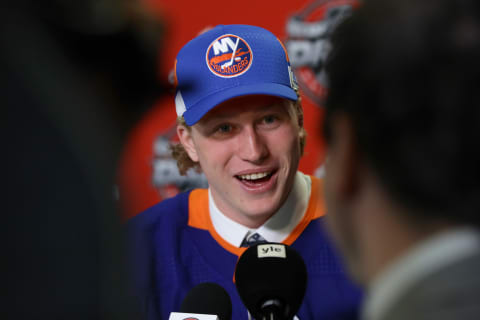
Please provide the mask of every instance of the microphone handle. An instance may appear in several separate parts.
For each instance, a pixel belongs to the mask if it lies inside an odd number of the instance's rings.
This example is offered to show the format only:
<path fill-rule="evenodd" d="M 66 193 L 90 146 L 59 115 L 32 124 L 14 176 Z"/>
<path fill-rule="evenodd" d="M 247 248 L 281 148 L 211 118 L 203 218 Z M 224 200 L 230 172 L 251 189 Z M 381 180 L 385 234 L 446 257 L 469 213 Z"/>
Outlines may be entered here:
<path fill-rule="evenodd" d="M 275 320 L 274 313 L 272 312 L 270 312 L 268 317 L 264 316 L 263 319 L 264 320 Z"/>
<path fill-rule="evenodd" d="M 264 315 L 262 319 L 263 320 L 284 320 L 283 318 L 277 317 L 275 312 L 269 312 L 268 315 Z M 284 319 L 287 320 L 293 320 L 296 318 L 292 318 L 290 319 Z"/>

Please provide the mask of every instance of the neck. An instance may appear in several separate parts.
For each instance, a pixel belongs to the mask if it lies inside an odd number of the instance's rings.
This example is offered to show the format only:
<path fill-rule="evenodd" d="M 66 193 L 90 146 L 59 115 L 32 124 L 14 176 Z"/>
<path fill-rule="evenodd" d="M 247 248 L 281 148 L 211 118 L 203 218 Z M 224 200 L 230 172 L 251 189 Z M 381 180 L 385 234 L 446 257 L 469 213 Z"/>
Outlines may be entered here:
<path fill-rule="evenodd" d="M 358 242 L 358 249 L 360 261 L 359 276 L 361 282 L 367 285 L 390 264 L 404 254 L 410 249 L 421 241 L 434 234 L 445 230 L 451 226 L 449 224 L 441 222 L 422 222 L 418 220 L 413 221 L 408 217 L 412 216 L 411 210 L 399 206 L 386 195 L 383 190 L 375 190 L 372 188 L 367 190 L 358 206 L 359 210 L 355 217 L 358 217 L 354 223 L 358 226 L 357 232 Z"/>
<path fill-rule="evenodd" d="M 360 283 L 367 285 L 390 264 L 422 240 L 451 226 L 447 223 L 424 221 L 409 217 L 424 216 L 421 212 L 417 215 L 409 208 L 404 207 L 387 193 L 383 185 L 370 176 L 371 179 L 365 179 L 361 189 L 350 205 L 353 214 L 352 226 L 354 237 L 353 241 L 356 247 L 351 265 L 355 268 L 353 271 L 355 276 Z"/>
<path fill-rule="evenodd" d="M 224 206 L 222 201 L 219 201 L 218 196 L 214 190 L 210 188 L 212 199 L 215 205 L 220 212 L 225 216 L 231 220 L 237 223 L 250 229 L 256 229 L 260 227 L 269 219 L 275 214 L 277 210 L 275 210 L 272 212 L 264 212 L 248 213 L 239 211 L 234 208 L 226 207 Z"/>

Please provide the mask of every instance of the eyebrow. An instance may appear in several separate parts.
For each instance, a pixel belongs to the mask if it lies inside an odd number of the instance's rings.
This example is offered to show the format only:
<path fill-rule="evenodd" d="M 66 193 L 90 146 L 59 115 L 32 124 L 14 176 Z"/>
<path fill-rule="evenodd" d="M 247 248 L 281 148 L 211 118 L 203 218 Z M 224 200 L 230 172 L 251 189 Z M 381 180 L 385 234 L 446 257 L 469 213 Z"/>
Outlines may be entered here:
<path fill-rule="evenodd" d="M 220 120 L 233 117 L 231 113 L 224 114 L 226 113 L 217 113 L 219 114 L 215 114 L 214 118 L 210 117 L 207 119 L 202 119 L 199 123 L 207 124 L 212 121 Z M 262 112 L 267 112 L 274 108 L 279 107 L 284 108 L 285 106 L 286 105 L 276 103 L 272 103 L 258 108 L 259 110 L 260 108 Z M 236 113 L 243 112 L 240 110 L 237 112 L 235 112 L 233 116 L 235 116 Z"/>

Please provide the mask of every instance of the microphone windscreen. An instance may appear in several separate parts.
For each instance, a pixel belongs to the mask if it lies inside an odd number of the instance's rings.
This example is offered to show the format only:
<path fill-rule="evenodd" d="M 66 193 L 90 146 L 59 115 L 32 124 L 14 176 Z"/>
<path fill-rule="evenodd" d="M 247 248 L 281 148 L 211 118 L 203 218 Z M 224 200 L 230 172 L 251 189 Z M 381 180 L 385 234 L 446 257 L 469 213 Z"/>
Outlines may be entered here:
<path fill-rule="evenodd" d="M 206 283 L 202 283 L 196 286 L 189 291 L 183 301 L 180 307 L 180 312 L 185 313 L 208 314 L 217 315 L 220 320 L 231 320 L 232 306 L 230 297 L 224 288 L 215 283 L 207 282 Z"/>
<path fill-rule="evenodd" d="M 251 314 L 256 319 L 262 319 L 265 315 L 265 305 L 272 301 L 277 301 L 281 302 L 281 318 L 288 319 L 292 319 L 300 307 L 306 290 L 307 278 L 307 273 L 305 264 L 301 256 L 291 247 L 283 244 L 275 243 L 267 243 L 265 244 L 258 244 L 250 247 L 242 254 L 237 263 L 235 273 L 235 281 L 237 290 L 243 302 Z"/>

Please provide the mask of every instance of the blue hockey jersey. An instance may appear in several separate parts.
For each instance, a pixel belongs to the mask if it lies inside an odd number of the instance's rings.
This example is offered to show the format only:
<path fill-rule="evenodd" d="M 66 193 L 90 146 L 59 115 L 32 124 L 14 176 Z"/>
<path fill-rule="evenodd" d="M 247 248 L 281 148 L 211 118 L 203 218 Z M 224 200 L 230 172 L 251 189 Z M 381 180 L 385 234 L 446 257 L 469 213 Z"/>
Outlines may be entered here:
<path fill-rule="evenodd" d="M 248 313 L 237 292 L 234 281 L 234 273 L 236 262 L 245 249 L 233 246 L 220 237 L 214 228 L 210 219 L 208 201 L 208 189 L 196 189 L 165 200 L 133 218 L 128 223 L 130 254 L 129 258 L 132 265 L 133 290 L 148 320 L 168 319 L 170 312 L 179 311 L 181 302 L 191 288 L 202 282 L 215 282 L 222 286 L 230 295 L 233 307 L 232 320 L 248 320 Z M 311 177 L 312 185 L 311 194 L 307 210 L 302 220 L 283 242 L 293 247 L 302 257 L 306 263 L 308 277 L 307 290 L 301 307 L 296 316 L 301 320 L 331 320 L 356 319 L 361 296 L 360 289 L 353 285 L 344 271 L 340 261 L 324 230 L 324 220 L 325 208 L 321 195 L 321 180 Z"/>

